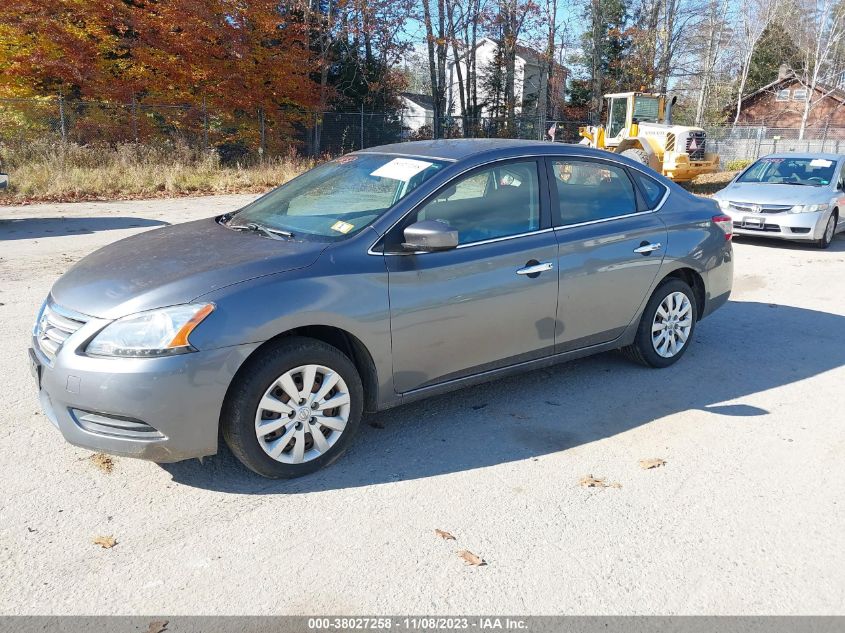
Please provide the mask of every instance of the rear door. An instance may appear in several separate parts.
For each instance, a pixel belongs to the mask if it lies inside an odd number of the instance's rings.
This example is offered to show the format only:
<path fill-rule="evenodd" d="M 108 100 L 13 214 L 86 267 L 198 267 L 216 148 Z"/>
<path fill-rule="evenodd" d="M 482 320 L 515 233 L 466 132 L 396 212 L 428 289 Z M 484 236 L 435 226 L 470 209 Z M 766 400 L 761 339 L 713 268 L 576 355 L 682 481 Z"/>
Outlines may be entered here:
<path fill-rule="evenodd" d="M 637 314 L 661 267 L 667 242 L 667 229 L 654 210 L 667 190 L 659 182 L 646 176 L 650 191 L 640 188 L 624 166 L 619 163 L 594 159 L 561 157 L 547 160 L 553 216 L 558 244 L 559 297 L 557 314 L 556 351 L 563 352 L 611 341 L 619 337 Z M 644 177 L 637 171 L 636 178 Z"/>
<path fill-rule="evenodd" d="M 387 234 L 385 245 L 385 258 L 388 266 L 394 384 L 399 393 L 553 354 L 558 281 L 555 265 L 558 246 L 550 221 L 544 162 L 532 158 L 483 166 L 453 180 Z M 459 232 L 460 246 L 446 252 L 404 253 L 401 246 L 403 227 L 421 220 L 442 220 Z"/>

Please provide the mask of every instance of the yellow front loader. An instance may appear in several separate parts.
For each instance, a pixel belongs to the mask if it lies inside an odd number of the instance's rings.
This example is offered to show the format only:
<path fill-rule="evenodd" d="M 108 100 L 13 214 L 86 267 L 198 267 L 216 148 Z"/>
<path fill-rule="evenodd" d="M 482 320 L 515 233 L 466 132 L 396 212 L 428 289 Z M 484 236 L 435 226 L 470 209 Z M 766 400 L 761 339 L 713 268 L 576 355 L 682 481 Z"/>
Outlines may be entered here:
<path fill-rule="evenodd" d="M 656 171 L 677 182 L 688 181 L 699 175 L 717 171 L 719 166 L 719 155 L 706 152 L 706 135 L 703 129 L 696 127 L 673 125 L 671 121 L 671 110 L 677 98 L 667 102 L 664 94 L 637 92 L 608 94 L 603 97 L 607 100 L 607 117 L 604 125 L 580 127 L 581 144 L 618 153 L 649 166 Z"/>

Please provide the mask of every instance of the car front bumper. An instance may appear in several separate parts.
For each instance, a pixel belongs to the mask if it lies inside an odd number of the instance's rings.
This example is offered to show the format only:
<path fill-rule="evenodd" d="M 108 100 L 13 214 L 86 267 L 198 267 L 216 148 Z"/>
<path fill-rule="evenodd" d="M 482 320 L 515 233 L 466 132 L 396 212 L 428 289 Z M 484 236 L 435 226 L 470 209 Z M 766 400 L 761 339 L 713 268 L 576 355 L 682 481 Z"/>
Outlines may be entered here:
<path fill-rule="evenodd" d="M 815 241 L 821 238 L 831 211 L 808 213 L 773 213 L 763 214 L 743 213 L 731 209 L 726 212 L 733 222 L 733 234 L 792 240 Z"/>
<path fill-rule="evenodd" d="M 39 399 L 44 413 L 69 443 L 92 450 L 162 462 L 170 462 L 217 453 L 219 416 L 228 387 L 237 370 L 258 343 L 158 358 L 96 358 L 85 356 L 66 344 L 53 359 L 44 354 L 34 339 L 29 352 L 31 369 L 38 385 Z"/>

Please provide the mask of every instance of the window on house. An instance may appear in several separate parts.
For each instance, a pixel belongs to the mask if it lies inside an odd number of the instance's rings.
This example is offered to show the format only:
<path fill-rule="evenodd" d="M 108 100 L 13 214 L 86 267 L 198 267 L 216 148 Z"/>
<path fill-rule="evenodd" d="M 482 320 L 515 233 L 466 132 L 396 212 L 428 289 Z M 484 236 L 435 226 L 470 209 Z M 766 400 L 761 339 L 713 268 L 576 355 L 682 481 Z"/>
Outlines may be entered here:
<path fill-rule="evenodd" d="M 776 97 L 776 101 L 788 101 L 790 97 L 791 89 L 782 89 L 777 92 Z"/>
<path fill-rule="evenodd" d="M 799 101 L 804 102 L 807 98 L 807 89 L 797 89 L 793 91 L 793 101 Z"/>

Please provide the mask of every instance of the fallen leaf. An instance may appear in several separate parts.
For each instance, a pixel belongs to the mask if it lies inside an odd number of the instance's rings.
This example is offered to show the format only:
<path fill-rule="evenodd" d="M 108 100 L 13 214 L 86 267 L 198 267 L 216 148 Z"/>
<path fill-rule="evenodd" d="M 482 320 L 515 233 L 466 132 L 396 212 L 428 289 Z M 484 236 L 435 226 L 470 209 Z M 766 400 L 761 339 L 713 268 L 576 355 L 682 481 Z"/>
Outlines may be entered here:
<path fill-rule="evenodd" d="M 655 468 L 660 467 L 666 464 L 666 461 L 660 458 L 652 458 L 648 459 L 643 459 L 639 460 L 639 464 L 641 468 L 646 469 L 651 469 Z"/>
<path fill-rule="evenodd" d="M 166 630 L 167 626 L 169 622 L 166 620 L 162 620 L 158 621 L 153 621 L 149 623 L 148 629 L 147 633 L 161 633 Z"/>
<path fill-rule="evenodd" d="M 89 460 L 93 465 L 103 472 L 108 474 L 112 472 L 114 467 L 114 461 L 111 456 L 104 453 L 98 453 L 90 455 Z"/>
<path fill-rule="evenodd" d="M 97 536 L 93 541 L 93 543 L 101 546 L 102 548 L 109 549 L 113 548 L 118 542 L 111 536 Z"/>
<path fill-rule="evenodd" d="M 461 550 L 457 552 L 459 556 L 464 560 L 467 565 L 474 566 L 485 566 L 487 563 L 482 558 L 471 552 L 467 550 Z"/>
<path fill-rule="evenodd" d="M 442 539 L 447 540 L 456 540 L 456 539 L 451 533 L 439 529 L 435 529 L 435 534 L 441 537 Z"/>
<path fill-rule="evenodd" d="M 606 478 L 596 478 L 592 475 L 583 476 L 579 481 L 579 483 L 582 487 L 589 488 L 595 487 L 600 488 L 622 488 L 621 484 L 617 482 L 609 483 L 606 482 Z"/>

